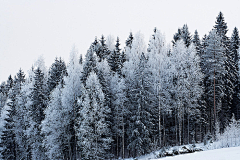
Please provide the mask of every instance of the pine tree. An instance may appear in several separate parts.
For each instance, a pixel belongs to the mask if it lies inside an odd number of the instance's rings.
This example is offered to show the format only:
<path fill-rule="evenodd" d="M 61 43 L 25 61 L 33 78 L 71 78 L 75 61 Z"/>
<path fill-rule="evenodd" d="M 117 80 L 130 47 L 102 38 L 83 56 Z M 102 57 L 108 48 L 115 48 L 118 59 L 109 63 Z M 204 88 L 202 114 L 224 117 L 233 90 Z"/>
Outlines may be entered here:
<path fill-rule="evenodd" d="M 80 114 L 82 118 L 82 122 L 80 124 L 79 133 L 80 144 L 82 148 L 82 151 L 84 159 L 103 159 L 110 158 L 109 155 L 110 144 L 112 140 L 111 138 L 109 126 L 108 122 L 106 120 L 108 119 L 107 114 L 111 112 L 111 110 L 107 107 L 109 106 L 105 106 L 105 102 L 104 94 L 102 90 L 97 76 L 95 72 L 91 72 L 86 82 L 86 89 L 85 93 L 84 98 L 83 100 L 79 102 L 81 107 Z"/>

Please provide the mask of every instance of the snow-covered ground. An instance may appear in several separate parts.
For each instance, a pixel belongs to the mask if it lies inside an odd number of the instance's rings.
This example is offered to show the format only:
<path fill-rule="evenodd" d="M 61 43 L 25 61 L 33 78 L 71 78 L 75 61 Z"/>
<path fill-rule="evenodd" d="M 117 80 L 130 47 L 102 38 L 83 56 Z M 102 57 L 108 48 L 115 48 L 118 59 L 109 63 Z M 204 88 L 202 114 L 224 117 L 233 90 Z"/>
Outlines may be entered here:
<path fill-rule="evenodd" d="M 233 147 L 229 148 L 226 148 L 211 150 L 199 152 L 192 153 L 180 155 L 175 156 L 171 157 L 168 157 L 156 159 L 150 158 L 152 157 L 151 155 L 145 156 L 141 158 L 138 159 L 141 160 L 177 160 L 240 160 L 240 147 Z"/>

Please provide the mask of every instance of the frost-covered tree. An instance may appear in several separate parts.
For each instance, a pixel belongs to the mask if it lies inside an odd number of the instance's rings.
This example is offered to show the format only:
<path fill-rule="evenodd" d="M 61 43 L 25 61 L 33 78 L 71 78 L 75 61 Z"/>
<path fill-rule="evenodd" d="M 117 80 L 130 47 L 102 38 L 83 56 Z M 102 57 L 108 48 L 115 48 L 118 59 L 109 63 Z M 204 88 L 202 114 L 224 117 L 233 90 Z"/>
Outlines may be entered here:
<path fill-rule="evenodd" d="M 18 153 L 17 155 L 18 150 L 18 146 L 16 142 L 16 132 L 18 132 L 17 128 L 16 130 L 16 126 L 18 123 L 18 119 L 17 121 L 18 116 L 17 111 L 17 106 L 18 100 L 17 102 L 17 97 L 20 93 L 22 87 L 25 80 L 25 76 L 21 68 L 15 77 L 12 88 L 9 90 L 8 97 L 8 103 L 5 104 L 9 106 L 9 109 L 7 115 L 9 117 L 5 118 L 5 130 L 3 131 L 3 135 L 1 136 L 3 149 L 2 154 L 5 160 L 6 159 L 18 159 Z"/>
<path fill-rule="evenodd" d="M 172 93 L 174 96 L 174 102 L 173 102 L 175 106 L 174 109 L 175 115 L 179 122 L 175 121 L 175 127 L 176 131 L 179 130 L 178 135 L 179 133 L 179 143 L 181 146 L 182 142 L 182 132 L 183 126 L 182 126 L 184 119 L 184 102 L 186 94 L 187 93 L 188 93 L 185 80 L 187 75 L 186 71 L 187 65 L 186 67 L 187 55 L 187 49 L 183 41 L 182 40 L 178 41 L 177 41 L 171 53 L 171 62 L 174 66 L 175 70 L 173 79 L 174 77 L 173 83 L 175 87 L 175 89 Z M 177 136 L 177 131 L 176 134 Z"/>
<path fill-rule="evenodd" d="M 135 97 L 133 97 L 133 106 L 130 111 L 131 111 L 131 116 L 132 114 L 130 121 L 132 122 L 130 127 L 131 131 L 129 136 L 130 142 L 128 146 L 128 148 L 132 153 L 134 157 L 142 155 L 150 152 L 151 150 L 151 135 L 153 131 L 153 118 L 152 114 L 156 111 L 152 104 L 154 104 L 153 94 L 151 88 L 149 78 L 148 80 L 149 74 L 148 67 L 146 67 L 147 60 L 143 52 L 142 52 L 138 66 L 138 67 L 135 74 L 135 86 L 133 89 L 132 94 L 135 94 Z"/>
<path fill-rule="evenodd" d="M 115 37 L 112 35 L 108 35 L 110 36 L 107 36 L 106 40 L 106 44 L 108 48 L 111 52 L 114 51 L 115 47 Z"/>
<path fill-rule="evenodd" d="M 80 122 L 79 135 L 79 139 L 80 139 L 79 143 L 82 149 L 82 156 L 86 159 L 103 159 L 110 158 L 109 151 L 112 138 L 111 138 L 109 122 L 107 122 L 108 117 L 107 116 L 111 111 L 108 106 L 105 105 L 105 99 L 104 94 L 101 88 L 101 85 L 95 72 L 91 72 L 87 79 L 85 89 L 86 87 L 86 91 L 84 92 L 83 99 L 79 101 L 79 105 L 82 106 L 80 110 L 80 114 L 82 121 Z"/>
<path fill-rule="evenodd" d="M 82 66 L 83 65 L 79 64 L 77 53 L 77 51 L 74 46 L 72 50 L 70 53 L 70 58 L 69 63 L 67 67 L 67 70 L 68 76 L 64 77 L 64 86 L 62 90 L 62 115 L 64 115 L 60 121 L 64 123 L 62 123 L 62 127 L 61 129 L 65 128 L 65 132 L 64 134 L 65 140 L 64 144 L 68 144 L 65 147 L 65 151 L 64 155 L 65 155 L 64 159 L 75 159 L 79 158 L 76 133 L 77 121 L 79 107 L 77 104 L 77 98 L 81 96 L 82 88 L 81 76 L 82 70 Z"/>
<path fill-rule="evenodd" d="M 92 44 L 96 46 L 95 49 L 96 55 L 97 55 L 99 59 L 98 58 L 99 62 L 100 62 L 105 59 L 108 58 L 108 57 L 110 53 L 110 51 L 107 46 L 106 43 L 105 37 L 102 35 L 98 43 L 95 45 L 95 43 Z"/>
<path fill-rule="evenodd" d="M 65 134 L 67 129 L 65 124 L 66 118 L 64 114 L 64 109 L 62 105 L 62 99 L 61 101 L 62 95 L 63 84 L 59 84 L 52 92 L 50 96 L 50 101 L 47 108 L 46 108 L 44 112 L 45 114 L 45 118 L 42 122 L 42 132 L 45 136 L 44 139 L 43 144 L 46 150 L 46 155 L 47 155 L 49 159 L 65 159 L 68 157 L 66 147 L 68 144 L 66 138 L 68 138 Z"/>
<path fill-rule="evenodd" d="M 47 98 L 46 93 L 46 83 L 44 80 L 44 75 L 40 68 L 37 68 L 34 72 L 34 79 L 33 88 L 31 88 L 31 104 L 28 109 L 29 109 L 30 126 L 28 129 L 28 139 L 29 143 L 31 146 L 31 153 L 32 159 L 44 159 L 46 158 L 42 142 L 43 142 L 43 137 L 41 134 L 41 123 L 44 118 L 44 110 L 46 107 L 46 102 Z"/>
<path fill-rule="evenodd" d="M 13 117 L 15 116 L 15 108 L 14 103 L 12 100 L 12 98 L 9 98 L 6 103 L 8 109 L 6 111 L 6 116 L 4 120 L 5 121 L 4 126 L 4 128 L 2 132 L 1 139 L 1 143 L 2 149 L 1 154 L 3 159 L 10 159 L 15 160 L 17 156 L 17 145 L 15 139 L 14 125 L 14 121 Z M 10 90 L 10 95 L 12 94 L 12 90 Z"/>
<path fill-rule="evenodd" d="M 171 98 L 169 92 L 170 89 L 171 91 L 172 84 L 170 79 L 171 75 L 170 73 L 171 71 L 171 65 L 169 59 L 169 57 L 167 57 L 167 48 L 166 44 L 165 37 L 159 30 L 155 28 L 154 33 L 150 39 L 149 43 L 148 52 L 148 58 L 147 65 L 151 74 L 149 76 L 155 98 L 155 103 L 154 105 L 158 108 L 154 115 L 155 121 L 155 134 L 152 136 L 156 139 L 152 141 L 154 141 L 158 140 L 158 146 L 162 146 L 165 141 L 165 130 L 164 126 L 165 126 L 164 122 L 165 118 L 163 115 L 167 113 L 167 110 L 171 109 L 169 107 L 170 103 L 169 102 Z M 162 144 L 162 140 L 163 138 L 164 142 Z M 163 129 L 163 133 L 162 135 L 162 131 Z"/>
<path fill-rule="evenodd" d="M 218 36 L 215 30 L 213 30 L 209 33 L 207 41 L 206 39 L 206 41 L 207 45 L 204 52 L 202 56 L 203 61 L 204 59 L 203 66 L 203 73 L 205 74 L 205 78 L 204 82 L 207 105 L 207 108 L 209 116 L 209 125 L 212 135 L 214 135 L 214 129 L 217 118 L 221 118 L 217 116 L 217 115 L 222 108 L 222 99 L 224 95 L 225 92 L 224 77 L 226 73 L 225 62 L 227 58 L 226 57 L 224 53 L 224 49 L 221 42 L 221 37 Z"/>
<path fill-rule="evenodd" d="M 116 150 L 113 152 L 116 153 L 116 157 L 122 156 L 124 159 L 125 155 L 125 152 L 124 154 L 125 148 L 125 140 L 126 136 L 125 129 L 126 118 L 129 113 L 128 108 L 125 107 L 126 97 L 125 89 L 126 90 L 124 79 L 122 78 L 116 73 L 112 78 L 111 81 L 110 86 L 112 97 L 111 96 L 112 103 L 113 112 L 112 110 L 113 119 L 113 126 L 112 128 L 113 132 L 112 134 Z"/>
<path fill-rule="evenodd" d="M 21 88 L 19 95 L 17 95 L 16 100 L 17 98 L 16 112 L 17 116 L 15 116 L 15 126 L 16 142 L 18 145 L 18 151 L 17 149 L 18 154 L 17 155 L 18 159 L 29 159 L 31 158 L 30 147 L 29 139 L 27 130 L 29 129 L 30 125 L 30 114 L 29 110 L 32 103 L 31 98 L 32 90 L 31 90 L 33 87 L 33 82 L 31 79 L 31 71 L 29 72 L 29 76 L 30 77 L 26 78 L 25 82 Z"/>

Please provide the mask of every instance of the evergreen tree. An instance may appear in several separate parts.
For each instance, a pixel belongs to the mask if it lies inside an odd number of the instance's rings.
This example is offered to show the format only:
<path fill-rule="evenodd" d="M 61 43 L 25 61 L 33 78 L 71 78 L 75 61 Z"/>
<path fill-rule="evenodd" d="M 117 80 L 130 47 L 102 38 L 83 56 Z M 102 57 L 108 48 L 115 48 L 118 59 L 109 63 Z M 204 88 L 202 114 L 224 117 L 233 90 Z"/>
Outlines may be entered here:
<path fill-rule="evenodd" d="M 125 152 L 124 154 L 125 148 L 125 141 L 126 137 L 125 128 L 125 124 L 126 118 L 129 113 L 128 108 L 125 107 L 126 97 L 125 89 L 126 91 L 125 84 L 123 77 L 122 79 L 117 73 L 112 77 L 110 85 L 111 93 L 112 97 L 111 97 L 113 112 L 112 110 L 113 120 L 112 135 L 114 142 L 112 147 L 116 148 L 114 152 L 117 158 L 120 157 L 125 157 Z"/>
<path fill-rule="evenodd" d="M 80 124 L 79 133 L 80 144 L 82 148 L 82 151 L 84 159 L 103 159 L 110 158 L 109 155 L 110 144 L 112 140 L 111 138 L 109 126 L 106 120 L 108 119 L 107 114 L 112 111 L 105 105 L 105 101 L 104 94 L 102 90 L 96 73 L 91 72 L 86 82 L 86 89 L 85 94 L 83 100 L 79 102 L 81 107 L 80 113 L 82 121 Z"/>
<path fill-rule="evenodd" d="M 30 115 L 29 113 L 30 119 L 30 126 L 28 129 L 29 142 L 31 146 L 31 153 L 32 159 L 46 159 L 43 146 L 42 141 L 43 143 L 43 137 L 41 134 L 41 123 L 43 120 L 45 116 L 44 115 L 44 111 L 46 107 L 46 82 L 44 82 L 44 75 L 40 68 L 37 68 L 34 72 L 34 84 L 32 89 L 31 87 L 31 104 L 29 109 Z"/>
<path fill-rule="evenodd" d="M 16 127 L 17 123 L 18 125 L 18 119 L 17 121 L 18 116 L 17 111 L 17 97 L 20 93 L 22 87 L 25 80 L 25 76 L 22 70 L 20 69 L 15 78 L 11 89 L 9 90 L 8 99 L 9 103 L 7 104 L 9 107 L 8 113 L 7 116 L 8 116 L 5 120 L 5 130 L 3 131 L 2 140 L 2 144 L 4 149 L 2 153 L 3 157 L 4 157 L 7 159 L 18 159 L 19 154 L 16 153 L 19 151 L 18 146 L 16 142 L 16 134 L 18 131 Z"/>
<path fill-rule="evenodd" d="M 175 45 L 177 41 L 181 40 L 181 38 L 184 42 L 187 48 L 191 43 L 192 39 L 190 32 L 189 32 L 187 24 L 184 24 L 182 28 L 181 29 L 179 28 L 177 33 L 174 35 L 172 43 L 174 44 L 172 45 Z"/>
<path fill-rule="evenodd" d="M 131 48 L 133 40 L 133 38 L 134 40 L 133 35 L 131 31 L 130 34 L 128 38 L 125 43 L 127 45 L 125 46 Z"/>
<path fill-rule="evenodd" d="M 120 76 L 121 74 L 121 66 L 122 68 L 121 62 L 122 64 L 121 59 L 121 49 L 119 48 L 120 44 L 119 42 L 119 38 L 117 36 L 117 39 L 114 51 L 112 51 L 110 55 L 108 60 L 109 66 L 110 66 L 112 71 L 117 72 Z"/>
<path fill-rule="evenodd" d="M 218 119 L 218 118 L 222 118 L 219 116 L 221 115 L 217 116 L 220 110 L 221 112 L 222 108 L 222 102 L 221 104 L 225 91 L 225 87 L 224 78 L 227 71 L 226 72 L 225 63 L 226 59 L 227 59 L 224 53 L 224 49 L 221 42 L 221 37 L 218 36 L 215 30 L 212 30 L 209 34 L 207 41 L 206 39 L 207 46 L 202 56 L 203 61 L 204 59 L 203 66 L 203 72 L 205 75 L 204 85 L 205 87 L 206 100 L 208 105 L 207 108 L 209 115 L 208 114 L 209 119 L 210 129 L 209 129 L 214 136 L 215 124 Z"/>
<path fill-rule="evenodd" d="M 181 39 L 182 31 L 182 29 L 178 28 L 178 29 L 177 33 L 174 34 L 172 43 L 174 44 L 172 45 L 175 45 L 177 41 Z"/>
<path fill-rule="evenodd" d="M 13 103 L 12 98 L 9 98 L 6 104 L 8 107 L 6 117 L 4 120 L 5 121 L 4 130 L 1 132 L 3 133 L 1 136 L 1 145 L 3 149 L 2 148 L 1 154 L 3 159 L 8 159 L 15 160 L 17 156 L 17 150 L 16 152 L 17 146 L 15 140 L 15 134 L 14 130 L 15 126 L 14 125 L 14 121 L 13 117 L 14 117 L 16 113 L 15 112 L 15 107 Z M 10 90 L 10 97 L 12 93 L 12 90 Z"/>
<path fill-rule="evenodd" d="M 198 55 L 200 56 L 201 50 L 201 44 L 200 39 L 198 33 L 197 29 L 196 31 L 195 29 L 194 35 L 192 41 L 193 44 L 195 45 L 196 49 Z"/>
<path fill-rule="evenodd" d="M 182 33 L 181 36 L 187 48 L 188 46 L 189 48 L 190 43 L 191 45 L 192 38 L 190 32 L 189 32 L 187 24 L 184 24 L 182 29 Z"/>
<path fill-rule="evenodd" d="M 98 58 L 99 62 L 100 62 L 105 59 L 108 58 L 108 57 L 110 53 L 109 49 L 107 47 L 105 37 L 102 35 L 100 40 L 99 41 L 97 49 L 95 49 L 96 55 L 97 55 L 99 59 Z"/>
<path fill-rule="evenodd" d="M 218 35 L 220 36 L 222 44 L 224 48 L 224 52 L 227 58 L 225 62 L 225 67 L 227 72 L 224 79 L 225 81 L 225 95 L 223 99 L 221 100 L 223 101 L 222 104 L 223 104 L 222 109 L 220 113 L 220 117 L 225 117 L 220 120 L 220 128 L 222 132 L 223 130 L 228 123 L 230 119 L 231 114 L 230 113 L 230 108 L 232 108 L 232 101 L 235 88 L 234 82 L 235 83 L 237 79 L 237 72 L 234 62 L 233 56 L 231 56 L 230 46 L 230 42 L 228 36 L 226 35 L 228 30 L 227 27 L 227 22 L 226 24 L 222 13 L 223 12 L 220 12 L 215 23 L 216 23 L 214 27 L 215 28 Z"/>
<path fill-rule="evenodd" d="M 239 38 L 239 33 L 237 28 L 235 27 L 233 31 L 232 36 L 230 42 L 230 47 L 231 59 L 233 59 L 233 62 L 236 69 L 237 74 L 239 71 L 238 61 L 239 61 L 238 53 L 239 45 L 240 45 Z M 231 112 L 235 114 L 237 121 L 240 118 L 239 107 L 240 100 L 238 95 L 240 88 L 239 77 L 240 76 L 236 75 L 236 80 L 234 82 L 234 91 L 232 103 L 231 110 Z"/>
<path fill-rule="evenodd" d="M 150 152 L 151 150 L 151 135 L 153 131 L 153 119 L 152 115 L 155 111 L 153 106 L 151 105 L 153 104 L 152 100 L 153 94 L 151 93 L 150 84 L 148 78 L 149 71 L 146 69 L 146 65 L 147 61 L 145 56 L 142 52 L 140 59 L 135 77 L 135 81 L 136 85 L 133 91 L 135 95 L 134 100 L 134 108 L 131 109 L 132 115 L 131 120 L 132 122 L 131 127 L 131 131 L 129 136 L 130 140 L 130 145 L 129 143 L 128 148 L 132 153 L 134 157 L 142 155 Z"/>
<path fill-rule="evenodd" d="M 66 67 L 65 63 L 60 57 L 59 61 L 58 58 L 56 58 L 54 63 L 51 66 L 49 72 L 48 81 L 47 79 L 48 90 L 48 94 L 50 94 L 53 89 L 59 84 L 59 82 L 63 80 L 63 76 L 66 76 Z"/>
<path fill-rule="evenodd" d="M 83 71 L 82 76 L 81 78 L 84 85 L 86 84 L 86 80 L 90 73 L 93 71 L 96 73 L 97 73 L 97 67 L 96 69 L 97 62 L 97 58 L 96 54 L 94 50 L 94 44 L 92 44 L 88 50 L 86 55 L 85 56 L 85 62 L 83 64 Z"/>

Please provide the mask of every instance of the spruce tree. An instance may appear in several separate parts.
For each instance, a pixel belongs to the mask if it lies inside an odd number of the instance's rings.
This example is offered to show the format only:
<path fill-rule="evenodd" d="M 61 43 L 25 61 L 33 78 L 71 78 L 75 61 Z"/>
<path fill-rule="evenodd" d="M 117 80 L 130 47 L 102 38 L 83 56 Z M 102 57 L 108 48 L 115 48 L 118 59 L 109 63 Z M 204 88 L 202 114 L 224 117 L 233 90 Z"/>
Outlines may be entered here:
<path fill-rule="evenodd" d="M 198 55 L 200 56 L 201 50 L 201 44 L 200 39 L 198 33 L 197 29 L 196 31 L 195 29 L 194 35 L 192 41 L 193 44 L 195 45 L 196 49 Z"/>
<path fill-rule="evenodd" d="M 95 71 L 93 72 L 97 73 L 97 67 L 96 69 L 97 62 L 97 58 L 96 54 L 94 50 L 95 45 L 93 43 L 88 50 L 85 56 L 85 60 L 83 64 L 83 71 L 81 79 L 84 85 L 86 84 L 86 82 L 87 78 L 92 71 Z"/>
<path fill-rule="evenodd" d="M 239 62 L 238 51 L 240 43 L 239 40 L 239 32 L 237 28 L 235 27 L 232 34 L 230 42 L 230 47 L 231 59 L 233 59 L 234 66 L 235 66 L 237 74 L 239 72 L 239 68 L 238 63 Z M 238 95 L 240 88 L 239 76 L 237 75 L 236 74 L 236 78 L 234 82 L 234 91 L 232 103 L 231 110 L 231 112 L 235 114 L 237 121 L 240 118 L 239 107 L 240 100 Z"/>
<path fill-rule="evenodd" d="M 175 45 L 177 41 L 181 40 L 181 38 L 184 42 L 187 48 L 191 43 L 192 39 L 190 32 L 189 32 L 187 24 L 184 24 L 182 28 L 179 28 L 176 34 L 174 35 L 172 43 L 174 44 L 172 45 Z"/>
<path fill-rule="evenodd" d="M 29 137 L 29 142 L 31 146 L 31 153 L 32 159 L 46 159 L 43 146 L 42 141 L 43 143 L 43 137 L 41 134 L 41 124 L 45 116 L 44 111 L 46 107 L 46 82 L 44 82 L 44 75 L 40 68 L 37 68 L 34 72 L 34 84 L 32 89 L 31 87 L 31 104 L 29 109 L 30 115 L 29 113 L 30 119 L 30 128 L 28 129 Z"/>
<path fill-rule="evenodd" d="M 108 59 L 109 66 L 110 66 L 112 71 L 115 72 L 117 72 L 120 76 L 121 74 L 121 66 L 122 68 L 121 61 L 121 50 L 119 46 L 120 46 L 119 40 L 118 36 L 117 39 L 114 51 L 112 51 Z"/>
<path fill-rule="evenodd" d="M 192 38 L 190 32 L 189 32 L 187 24 L 184 24 L 182 28 L 182 32 L 181 36 L 187 48 L 188 46 L 189 48 L 190 43 L 191 45 Z"/>
<path fill-rule="evenodd" d="M 220 117 L 224 117 L 220 120 L 220 128 L 222 132 L 224 128 L 225 128 L 229 121 L 231 117 L 230 108 L 234 106 L 232 106 L 232 101 L 235 88 L 234 84 L 237 79 L 237 72 L 236 68 L 234 64 L 234 60 L 232 56 L 231 57 L 230 45 L 230 41 L 227 35 L 228 30 L 227 28 L 227 24 L 224 19 L 222 12 L 220 12 L 215 23 L 216 23 L 214 27 L 215 28 L 217 33 L 220 37 L 221 38 L 221 42 L 224 48 L 224 54 L 225 54 L 227 58 L 225 62 L 225 67 L 227 72 L 224 79 L 225 81 L 225 95 L 222 101 L 222 109 L 220 113 Z"/>
<path fill-rule="evenodd" d="M 110 51 L 107 47 L 105 38 L 102 34 L 100 41 L 99 39 L 99 43 L 98 43 L 96 48 L 95 49 L 96 55 L 97 55 L 99 59 L 98 58 L 99 62 L 100 62 L 105 59 L 107 59 L 110 53 Z"/>
<path fill-rule="evenodd" d="M 66 66 L 64 61 L 60 58 L 56 58 L 54 63 L 51 66 L 49 70 L 48 78 L 47 82 L 48 88 L 48 94 L 50 94 L 53 89 L 58 85 L 60 81 L 62 81 L 64 76 L 66 76 Z"/>
<path fill-rule="evenodd" d="M 8 159 L 15 160 L 17 157 L 17 145 L 15 140 L 16 134 L 15 136 L 15 131 L 14 116 L 16 115 L 15 111 L 16 112 L 14 104 L 12 97 L 7 101 L 6 105 L 8 106 L 6 117 L 4 120 L 5 120 L 4 130 L 2 131 L 3 133 L 1 136 L 1 145 L 3 149 L 1 152 L 2 158 L 4 159 Z M 11 89 L 9 95 L 12 96 L 12 91 Z"/>

